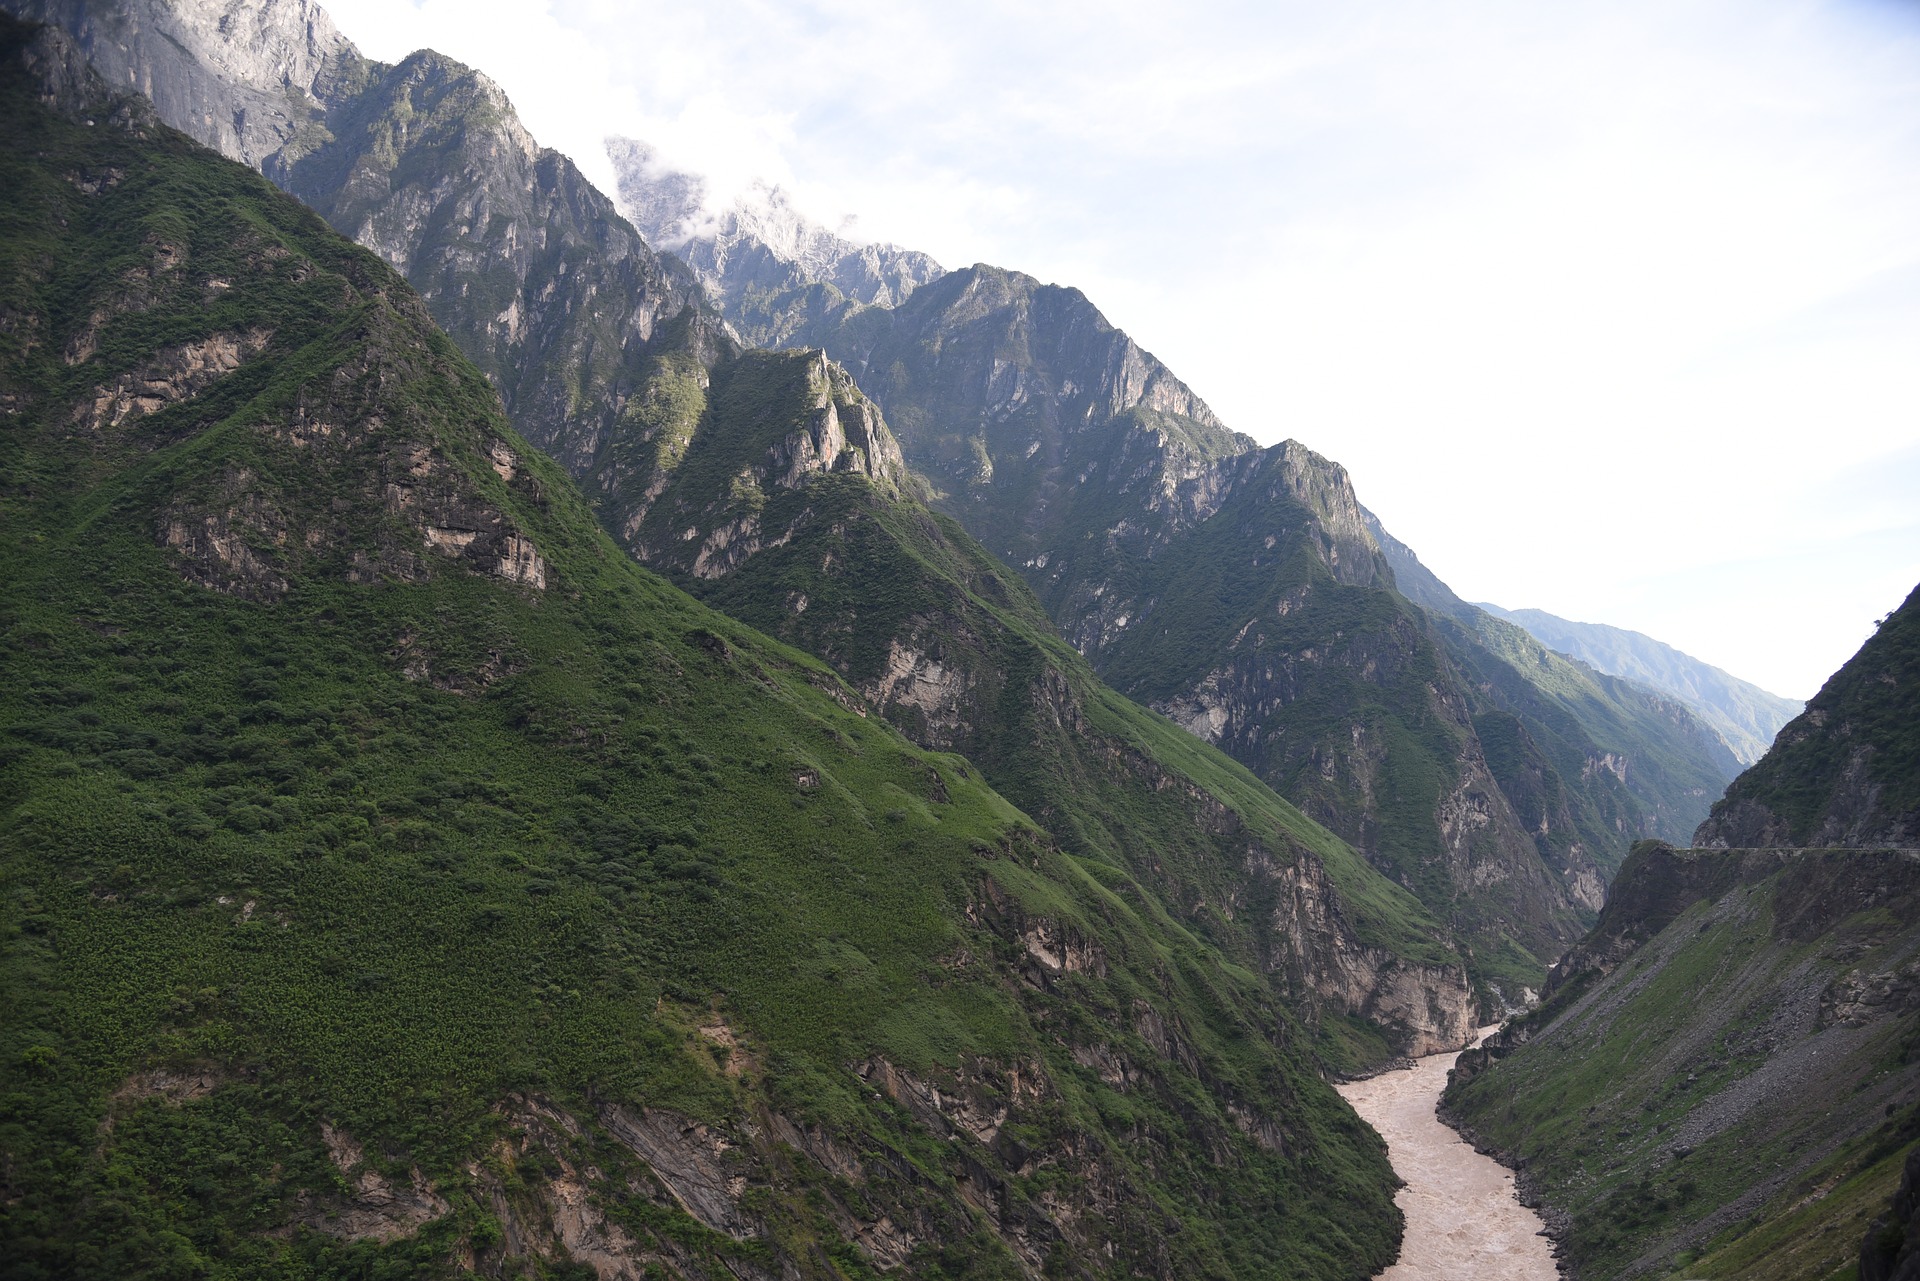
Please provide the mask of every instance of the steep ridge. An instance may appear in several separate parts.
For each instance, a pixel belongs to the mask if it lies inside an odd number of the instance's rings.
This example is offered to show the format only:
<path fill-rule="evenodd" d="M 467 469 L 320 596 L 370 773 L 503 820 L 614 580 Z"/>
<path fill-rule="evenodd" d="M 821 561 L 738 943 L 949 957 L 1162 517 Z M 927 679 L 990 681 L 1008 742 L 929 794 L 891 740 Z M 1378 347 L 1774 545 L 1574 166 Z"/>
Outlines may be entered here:
<path fill-rule="evenodd" d="M 1464 1055 L 1445 1103 L 1480 1140 L 1519 1162 L 1537 1194 L 1560 1215 L 1564 1244 L 1582 1276 L 1800 1277 L 1830 1275 L 1853 1260 L 1869 1221 L 1889 1203 L 1920 1125 L 1920 849 L 1892 847 L 1920 762 L 1901 752 L 1912 720 L 1911 596 L 1753 768 L 1740 775 L 1688 850 L 1642 842 L 1622 867 L 1596 928 L 1556 966 L 1547 1002 L 1503 1032 L 1483 1055 Z M 1879 848 L 1829 848 L 1803 841 L 1751 849 L 1725 843 L 1742 822 L 1789 836 L 1871 835 Z"/>
<path fill-rule="evenodd" d="M 1602 672 L 1553 652 L 1527 631 L 1459 598 L 1368 512 L 1368 525 L 1393 570 L 1398 589 L 1433 617 L 1450 654 L 1469 677 L 1477 724 L 1499 781 L 1543 847 L 1578 845 L 1609 877 L 1631 840 L 1641 836 L 1678 841 L 1689 835 L 1739 768 L 1736 756 L 1692 712 L 1661 691 Z"/>
<path fill-rule="evenodd" d="M 1573 622 L 1537 609 L 1509 610 L 1483 602 L 1477 607 L 1522 627 L 1553 650 L 1585 662 L 1596 670 L 1632 680 L 1679 698 L 1726 743 L 1743 768 L 1764 755 L 1780 728 L 1802 711 L 1805 704 L 1770 693 L 1643 634 L 1603 624 Z"/>
<path fill-rule="evenodd" d="M 622 210 L 651 244 L 683 257 L 748 342 L 757 345 L 778 345 L 745 321 L 760 303 L 820 281 L 858 303 L 890 306 L 904 300 L 914 289 L 944 274 L 944 269 L 928 255 L 889 244 L 853 242 L 821 226 L 796 211 L 781 188 L 759 185 L 722 210 L 712 211 L 705 179 L 667 167 L 648 144 L 624 137 L 608 137 L 605 150 L 614 167 Z"/>
<path fill-rule="evenodd" d="M 1730 786 L 1695 836 L 1695 844 L 1714 846 L 1761 843 L 1920 846 L 1920 587 L 1877 626 L 1860 651 L 1827 682 L 1802 713 L 1781 730 L 1768 754 Z"/>
<path fill-rule="evenodd" d="M 426 50 L 391 67 L 363 58 L 310 0 L 271 0 L 259 5 L 222 0 L 135 0 L 124 6 L 92 6 L 85 0 L 5 0 L 9 11 L 68 30 L 109 84 L 149 90 L 163 121 L 261 171 L 400 271 L 424 297 L 435 319 L 494 384 L 521 434 L 577 471 L 593 458 L 624 414 L 656 330 L 686 313 L 706 313 L 705 294 L 683 262 L 656 253 L 566 157 L 535 143 L 498 87 L 478 72 Z"/>
<path fill-rule="evenodd" d="M 1350 1071 L 1393 1053 L 1420 1053 L 1464 1044 L 1473 1017 L 1467 980 L 1442 931 L 1416 902 L 1230 762 L 1113 693 L 1055 633 L 1028 590 L 954 523 L 927 510 L 879 411 L 822 352 L 753 352 L 717 365 L 676 450 L 653 453 L 655 471 L 636 470 L 622 482 L 646 504 L 617 522 L 635 556 L 727 612 L 827 658 L 879 710 L 920 745 L 962 752 L 1070 852 L 1121 867 L 1157 890 L 1182 923 L 1275 982 L 1278 993 L 1315 1012 L 1330 1060 Z"/>
<path fill-rule="evenodd" d="M 0 527 L 13 569 L 0 588 L 1 795 L 0 1256 L 23 1275 L 654 1275 L 775 1277 L 1078 1275 L 1355 1276 L 1385 1264 L 1398 1229 L 1382 1150 L 1318 1076 L 1307 1031 L 1264 982 L 1170 919 L 1138 880 L 1063 852 L 959 757 L 915 749 L 872 715 L 828 668 L 680 594 L 616 548 L 564 475 L 511 431 L 488 384 L 439 332 L 404 281 L 256 177 L 104 95 L 61 38 L 0 22 L 0 404 Z"/>

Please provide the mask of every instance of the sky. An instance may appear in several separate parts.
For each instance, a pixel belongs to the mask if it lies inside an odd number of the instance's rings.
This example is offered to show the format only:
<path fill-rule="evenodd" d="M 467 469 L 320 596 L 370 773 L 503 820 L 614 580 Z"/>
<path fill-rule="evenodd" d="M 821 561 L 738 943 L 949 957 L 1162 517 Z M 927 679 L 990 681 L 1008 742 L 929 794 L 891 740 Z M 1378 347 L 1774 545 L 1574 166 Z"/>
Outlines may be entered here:
<path fill-rule="evenodd" d="M 766 180 L 827 226 L 924 250 L 951 267 L 985 261 L 1082 289 L 1112 321 L 1169 364 L 1229 425 L 1266 443 L 1292 437 L 1349 468 L 1362 501 L 1461 596 L 1642 630 L 1781 695 L 1809 697 L 1920 580 L 1920 0 L 1343 0 L 1343 4 L 856 0 L 322 0 L 342 31 L 370 55 L 390 61 L 427 46 L 481 69 L 503 86 L 537 139 L 568 154 L 611 195 L 606 134 L 645 138 L 674 166 L 707 175 L 717 200 Z"/>

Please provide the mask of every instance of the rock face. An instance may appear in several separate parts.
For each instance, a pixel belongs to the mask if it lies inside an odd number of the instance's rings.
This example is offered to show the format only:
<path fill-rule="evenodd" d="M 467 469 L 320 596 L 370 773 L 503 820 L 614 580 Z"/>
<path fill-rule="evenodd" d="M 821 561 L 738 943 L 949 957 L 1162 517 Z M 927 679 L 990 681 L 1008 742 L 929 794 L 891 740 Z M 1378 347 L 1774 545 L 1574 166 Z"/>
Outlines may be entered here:
<path fill-rule="evenodd" d="M 705 179 L 666 167 L 649 145 L 626 137 L 608 137 L 605 150 L 614 165 L 622 209 L 651 244 L 683 257 L 750 344 L 776 345 L 747 318 L 757 301 L 823 282 L 845 297 L 864 304 L 893 306 L 945 272 L 929 255 L 887 244 L 855 242 L 829 231 L 797 212 L 781 189 L 759 185 L 723 210 L 709 210 Z"/>
<path fill-rule="evenodd" d="M 1483 603 L 1478 607 L 1518 625 L 1555 651 L 1577 659 L 1602 672 L 1628 679 L 1678 698 L 1707 726 L 1719 735 L 1742 766 L 1752 765 L 1767 751 L 1779 729 L 1803 710 L 1804 704 L 1772 694 L 1641 633 L 1602 624 L 1573 622 L 1536 609 L 1507 610 Z"/>
<path fill-rule="evenodd" d="M 335 229 L 372 249 L 410 280 L 436 320 L 495 385 L 520 432 L 577 471 L 589 465 L 626 410 L 625 390 L 638 382 L 656 332 L 684 313 L 726 342 L 694 276 L 676 259 L 656 254 L 566 157 L 536 144 L 497 85 L 475 71 L 428 51 L 390 67 L 363 58 L 310 0 L 250 4 L 229 0 L 146 0 L 110 8 L 69 0 L 22 0 L 13 10 L 66 29 L 110 84 L 148 94 L 164 122 L 262 172 L 320 213 Z"/>
<path fill-rule="evenodd" d="M 1784 1275 L 1827 1275 L 1850 1260 L 1868 1216 L 1883 1208 L 1900 1171 L 1895 1157 L 1916 1134 L 1920 1068 L 1904 1050 L 1920 1032 L 1920 852 L 1887 850 L 1689 849 L 1645 841 L 1623 865 L 1596 929 L 1557 966 L 1545 1004 L 1460 1061 L 1445 1106 L 1478 1141 L 1514 1159 L 1562 1227 L 1562 1244 L 1582 1277 L 1664 1275 L 1678 1255 L 1732 1234 L 1695 1267 L 1713 1276 L 1730 1260 L 1770 1258 Z"/>
<path fill-rule="evenodd" d="M 1920 845 L 1920 717 L 1920 588 L 1916 588 L 1862 647 L 1780 733 L 1766 756 L 1734 782 L 1695 835 L 1695 844 L 1714 847 L 1762 844 L 1873 846 Z"/>
<path fill-rule="evenodd" d="M 238 0 L 141 0 L 105 5 L 78 0 L 9 0 L 8 11 L 67 30 L 94 71 L 115 91 L 140 95 L 152 102 L 161 119 L 225 155 L 259 169 L 285 164 L 324 137 L 327 106 L 357 91 L 371 68 L 313 0 L 279 0 L 265 5 Z"/>

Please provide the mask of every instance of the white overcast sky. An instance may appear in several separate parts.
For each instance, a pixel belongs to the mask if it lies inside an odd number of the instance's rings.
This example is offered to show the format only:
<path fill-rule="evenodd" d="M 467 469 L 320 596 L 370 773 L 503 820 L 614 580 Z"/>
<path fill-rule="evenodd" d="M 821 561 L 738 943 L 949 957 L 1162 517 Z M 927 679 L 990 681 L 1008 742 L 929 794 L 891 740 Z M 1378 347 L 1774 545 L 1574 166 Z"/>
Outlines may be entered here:
<path fill-rule="evenodd" d="M 1357 0 L 1236 4 L 716 0 L 323 0 L 346 36 L 389 62 L 425 45 L 480 68 L 502 84 L 539 140 L 570 154 L 611 193 L 603 135 L 630 133 L 729 192 L 764 177 L 821 220 L 929 252 L 949 266 L 989 261 L 1083 289 L 1110 318 L 1167 362 L 1234 427 L 1269 443 L 1291 436 L 1349 467 L 1362 499 L 1462 596 L 1640 629 L 1783 695 L 1808 697 L 1920 579 L 1920 0 Z"/>

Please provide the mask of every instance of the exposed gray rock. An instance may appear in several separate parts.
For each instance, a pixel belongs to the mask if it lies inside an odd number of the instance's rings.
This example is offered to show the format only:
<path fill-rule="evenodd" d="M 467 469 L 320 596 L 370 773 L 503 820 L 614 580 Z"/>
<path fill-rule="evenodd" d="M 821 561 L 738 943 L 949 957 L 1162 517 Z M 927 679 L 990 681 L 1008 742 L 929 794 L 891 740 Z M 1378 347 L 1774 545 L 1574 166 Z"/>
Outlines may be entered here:
<path fill-rule="evenodd" d="M 944 269 L 928 255 L 889 244 L 856 242 L 819 225 L 796 210 L 782 188 L 759 184 L 723 209 L 712 209 L 705 179 L 667 166 L 647 143 L 617 136 L 606 139 L 606 150 L 615 167 L 621 208 L 653 245 L 675 252 L 687 261 L 747 340 L 762 344 L 772 336 L 757 331 L 741 304 L 750 298 L 783 293 L 817 283 L 829 284 L 845 297 L 863 303 L 890 307 L 906 299 L 915 289 L 944 274 Z"/>

